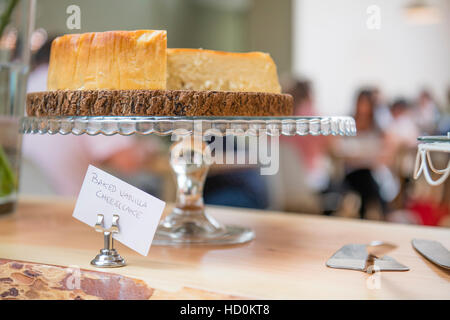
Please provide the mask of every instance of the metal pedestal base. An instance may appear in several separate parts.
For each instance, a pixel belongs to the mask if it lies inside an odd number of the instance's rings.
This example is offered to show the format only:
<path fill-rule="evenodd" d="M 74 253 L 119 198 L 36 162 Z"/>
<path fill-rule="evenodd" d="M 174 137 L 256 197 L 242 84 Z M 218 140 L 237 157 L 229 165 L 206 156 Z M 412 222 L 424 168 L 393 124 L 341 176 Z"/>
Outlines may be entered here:
<path fill-rule="evenodd" d="M 125 266 L 126 262 L 114 248 L 114 244 L 113 233 L 119 233 L 119 224 L 118 226 L 119 216 L 117 215 L 113 215 L 112 224 L 110 228 L 106 228 L 103 226 L 104 216 L 101 214 L 97 214 L 97 222 L 95 225 L 95 230 L 98 232 L 102 232 L 104 236 L 104 248 L 100 250 L 100 253 L 91 261 L 91 265 L 98 267 L 118 267 Z"/>
<path fill-rule="evenodd" d="M 115 249 L 102 249 L 98 255 L 91 261 L 91 265 L 93 265 L 99 267 L 118 267 L 125 266 L 126 264 L 125 260 L 119 255 Z"/>

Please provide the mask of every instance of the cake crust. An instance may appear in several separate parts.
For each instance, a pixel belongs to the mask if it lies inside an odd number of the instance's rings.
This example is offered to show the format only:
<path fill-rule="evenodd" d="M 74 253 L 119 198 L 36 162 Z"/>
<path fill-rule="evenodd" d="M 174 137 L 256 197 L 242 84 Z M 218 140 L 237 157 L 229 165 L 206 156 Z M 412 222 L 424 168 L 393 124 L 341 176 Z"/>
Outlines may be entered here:
<path fill-rule="evenodd" d="M 293 97 L 288 94 L 281 94 L 254 92 L 193 91 L 185 90 L 59 90 L 55 91 L 35 92 L 27 95 L 26 109 L 28 116 L 160 116 L 288 116 L 293 114 Z"/>

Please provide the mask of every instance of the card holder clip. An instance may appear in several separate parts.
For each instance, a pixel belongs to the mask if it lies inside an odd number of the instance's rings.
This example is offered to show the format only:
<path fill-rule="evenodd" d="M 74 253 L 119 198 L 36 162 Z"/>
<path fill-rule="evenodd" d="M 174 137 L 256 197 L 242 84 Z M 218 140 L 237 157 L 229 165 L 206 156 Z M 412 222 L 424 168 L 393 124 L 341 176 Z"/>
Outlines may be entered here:
<path fill-rule="evenodd" d="M 126 262 L 114 248 L 113 233 L 119 233 L 119 227 L 118 223 L 119 217 L 118 215 L 113 215 L 112 224 L 110 228 L 104 228 L 104 218 L 103 214 L 97 214 L 97 221 L 95 225 L 95 230 L 98 232 L 103 232 L 104 236 L 104 248 L 100 250 L 100 253 L 91 261 L 91 265 L 98 267 L 118 267 L 125 266 Z"/>

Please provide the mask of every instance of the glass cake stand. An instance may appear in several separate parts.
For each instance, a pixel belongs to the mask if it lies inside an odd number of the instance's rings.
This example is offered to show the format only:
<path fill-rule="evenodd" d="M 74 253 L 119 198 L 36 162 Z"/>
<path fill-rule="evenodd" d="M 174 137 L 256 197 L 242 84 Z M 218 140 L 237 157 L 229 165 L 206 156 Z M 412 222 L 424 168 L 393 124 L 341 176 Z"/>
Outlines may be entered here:
<path fill-rule="evenodd" d="M 446 168 L 440 169 L 435 168 L 432 162 L 431 157 L 431 152 L 437 152 L 446 153 L 450 155 L 450 132 L 448 132 L 446 136 L 422 136 L 418 138 L 419 142 L 415 165 L 414 174 L 414 179 L 418 179 L 423 172 L 425 179 L 430 185 L 435 186 L 442 184 L 446 180 L 450 174 L 450 158 Z M 433 179 L 430 173 L 430 169 L 438 178 L 437 179 Z"/>
<path fill-rule="evenodd" d="M 202 138 L 208 136 L 244 135 L 257 136 L 264 134 L 269 136 L 320 135 L 331 135 L 352 136 L 356 134 L 356 127 L 353 118 L 349 117 L 196 117 L 151 117 L 141 116 L 131 117 L 103 116 L 101 117 L 23 117 L 21 121 L 21 132 L 27 134 L 51 134 L 126 135 L 138 134 L 143 135 L 155 134 L 164 136 L 168 135 L 190 137 L 173 142 L 171 149 L 170 165 L 176 177 L 177 187 L 176 203 L 173 211 L 161 221 L 152 244 L 163 245 L 206 244 L 232 244 L 248 242 L 254 238 L 254 232 L 250 229 L 238 226 L 223 225 L 205 212 L 203 197 L 203 187 L 209 166 L 206 161 L 192 162 L 185 161 L 186 153 L 194 159 L 198 156 L 205 157 L 209 148 Z M 195 143 L 185 143 L 190 141 Z"/>

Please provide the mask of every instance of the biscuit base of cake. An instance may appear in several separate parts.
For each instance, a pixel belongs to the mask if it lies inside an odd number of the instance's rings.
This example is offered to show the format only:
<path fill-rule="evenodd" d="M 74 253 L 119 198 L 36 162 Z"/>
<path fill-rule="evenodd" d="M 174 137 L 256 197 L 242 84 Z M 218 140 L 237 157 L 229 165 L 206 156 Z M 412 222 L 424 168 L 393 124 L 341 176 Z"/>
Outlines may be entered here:
<path fill-rule="evenodd" d="M 28 116 L 35 116 L 39 117 L 48 116 L 288 116 L 293 114 L 293 99 L 291 95 L 270 93 L 252 92 L 195 91 L 183 90 L 58 90 L 51 91 L 28 93 L 26 107 Z"/>

